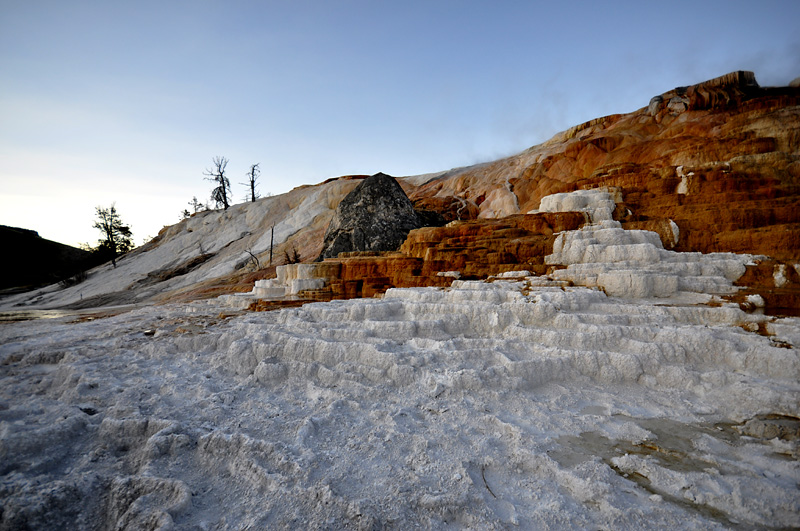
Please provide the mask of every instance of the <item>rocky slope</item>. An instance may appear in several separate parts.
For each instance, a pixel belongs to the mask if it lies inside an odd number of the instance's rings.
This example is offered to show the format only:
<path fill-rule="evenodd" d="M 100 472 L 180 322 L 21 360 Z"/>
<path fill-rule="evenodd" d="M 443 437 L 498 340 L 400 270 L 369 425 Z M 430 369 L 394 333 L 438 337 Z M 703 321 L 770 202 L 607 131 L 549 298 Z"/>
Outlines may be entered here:
<path fill-rule="evenodd" d="M 534 210 L 545 195 L 603 186 L 620 187 L 628 213 L 622 220 L 633 225 L 671 219 L 680 228 L 675 250 L 708 252 L 723 251 L 763 254 L 785 260 L 800 260 L 800 96 L 798 87 L 760 88 L 751 72 L 737 72 L 693 86 L 678 88 L 653 98 L 649 105 L 629 114 L 602 117 L 572 128 L 520 154 L 494 162 L 447 172 L 417 188 L 410 196 L 418 204 L 447 210 L 451 216 L 495 218 Z"/>
<path fill-rule="evenodd" d="M 800 257 L 800 87 L 762 88 L 750 72 L 737 72 L 690 87 L 677 88 L 652 98 L 648 105 L 630 114 L 609 116 L 581 124 L 519 154 L 501 160 L 435 174 L 398 179 L 417 209 L 438 213 L 447 221 L 471 221 L 439 229 L 413 230 L 403 247 L 405 261 L 388 263 L 385 258 L 349 257 L 352 275 L 373 271 L 373 293 L 392 286 L 437 285 L 436 274 L 453 270 L 478 278 L 521 267 L 543 273 L 544 257 L 551 252 L 556 227 L 516 217 L 538 209 L 542 198 L 551 194 L 604 187 L 614 193 L 613 216 L 626 229 L 643 229 L 658 232 L 665 250 L 749 253 L 773 259 L 743 277 L 774 290 L 781 287 L 773 280 L 778 269 L 789 284 L 797 280 L 796 267 Z M 285 254 L 296 251 L 304 262 L 320 256 L 325 233 L 339 204 L 366 176 L 341 177 L 221 211 L 203 212 L 163 230 L 156 239 L 124 257 L 116 270 L 106 266 L 92 270 L 86 283 L 67 289 L 53 287 L 2 301 L 4 306 L 33 305 L 37 307 L 90 306 L 119 303 L 192 299 L 251 289 L 254 281 L 275 276 L 274 266 L 285 262 Z M 361 288 L 342 288 L 341 293 L 362 294 Z M 420 262 L 429 251 L 431 258 L 421 270 Z"/>

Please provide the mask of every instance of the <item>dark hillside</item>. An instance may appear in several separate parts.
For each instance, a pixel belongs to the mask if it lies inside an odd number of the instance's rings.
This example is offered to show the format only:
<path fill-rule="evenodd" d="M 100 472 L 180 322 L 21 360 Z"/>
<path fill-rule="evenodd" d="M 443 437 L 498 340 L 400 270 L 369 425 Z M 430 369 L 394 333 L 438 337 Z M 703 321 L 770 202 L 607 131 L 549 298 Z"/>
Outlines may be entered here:
<path fill-rule="evenodd" d="M 0 246 L 4 251 L 4 257 L 0 263 L 0 289 L 19 288 L 31 288 L 52 283 L 72 276 L 85 269 L 94 265 L 91 261 L 92 253 L 53 241 L 41 238 L 36 231 L 0 225 Z"/>

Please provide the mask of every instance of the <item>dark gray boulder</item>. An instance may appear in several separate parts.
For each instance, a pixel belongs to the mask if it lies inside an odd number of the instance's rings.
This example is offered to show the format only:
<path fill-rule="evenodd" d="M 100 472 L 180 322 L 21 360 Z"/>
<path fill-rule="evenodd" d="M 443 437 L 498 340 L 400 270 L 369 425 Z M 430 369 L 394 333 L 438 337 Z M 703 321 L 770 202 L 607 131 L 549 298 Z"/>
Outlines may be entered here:
<path fill-rule="evenodd" d="M 411 202 L 401 187 L 393 177 L 382 173 L 377 173 L 364 180 L 340 202 L 326 232 L 322 252 L 317 260 L 337 257 L 340 252 L 367 251 L 394 251 L 398 249 L 412 229 L 420 228 L 421 224 Z"/>

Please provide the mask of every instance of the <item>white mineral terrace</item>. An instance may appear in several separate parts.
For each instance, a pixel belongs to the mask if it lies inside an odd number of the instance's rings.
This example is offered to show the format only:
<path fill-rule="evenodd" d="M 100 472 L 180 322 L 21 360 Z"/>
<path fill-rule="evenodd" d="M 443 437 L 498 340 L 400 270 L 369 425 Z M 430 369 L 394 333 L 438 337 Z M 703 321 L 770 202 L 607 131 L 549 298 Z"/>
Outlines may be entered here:
<path fill-rule="evenodd" d="M 554 245 L 553 253 L 546 258 L 546 263 L 568 265 L 567 269 L 554 271 L 553 279 L 570 281 L 576 285 L 600 287 L 609 295 L 631 298 L 669 297 L 679 295 L 704 294 L 699 299 L 708 299 L 711 295 L 736 293 L 733 283 L 745 273 L 745 265 L 754 261 L 757 257 L 727 253 L 681 253 L 665 250 L 658 235 L 654 232 L 639 230 L 623 230 L 620 223 L 611 219 L 615 204 L 613 194 L 604 188 L 549 196 L 542 199 L 539 211 L 553 212 L 564 211 L 584 211 L 592 222 L 579 230 L 561 232 Z M 671 221 L 674 242 L 680 237 L 678 227 Z"/>
<path fill-rule="evenodd" d="M 597 529 L 777 527 L 798 525 L 798 439 L 777 438 L 762 414 L 798 416 L 800 321 L 745 314 L 736 307 L 668 306 L 610 297 L 595 289 L 558 287 L 555 281 L 509 275 L 492 283 L 456 281 L 450 289 L 392 289 L 382 298 L 307 304 L 301 308 L 224 318 L 213 303 L 152 307 L 93 322 L 69 323 L 69 319 L 2 324 L 0 355 L 0 491 L 4 521 L 39 528 L 135 528 L 173 525 L 188 529 L 297 528 L 444 528 Z"/>
<path fill-rule="evenodd" d="M 544 197 L 537 212 L 585 212 L 590 223 L 579 230 L 562 232 L 557 237 L 552 254 L 544 258 L 547 264 L 569 266 L 565 269 L 555 271 L 549 278 L 553 280 L 568 281 L 575 285 L 601 288 L 609 295 L 628 298 L 665 298 L 677 296 L 685 300 L 708 302 L 715 295 L 733 294 L 738 290 L 732 285 L 745 271 L 745 265 L 760 257 L 727 253 L 681 253 L 665 250 L 657 233 L 643 230 L 624 230 L 619 222 L 611 220 L 618 192 L 604 188 L 556 194 Z M 296 296 L 307 290 L 316 290 L 325 287 L 332 265 L 323 263 L 281 265 L 277 269 L 277 279 L 257 280 L 251 293 L 222 297 L 231 307 L 246 307 L 249 299 L 277 299 Z M 678 227 L 672 222 L 674 241 L 679 239 Z M 443 272 L 442 275 L 457 276 L 459 272 Z"/>
<path fill-rule="evenodd" d="M 414 529 L 768 529 L 800 526 L 800 421 L 800 319 L 750 314 L 717 298 L 713 306 L 703 303 L 726 291 L 749 258 L 732 255 L 678 255 L 664 251 L 652 233 L 625 231 L 599 218 L 591 227 L 559 235 L 558 254 L 570 257 L 567 268 L 548 278 L 510 271 L 489 282 L 455 280 L 450 288 L 390 289 L 382 298 L 312 303 L 297 308 L 261 313 L 230 312 L 225 299 L 145 308 L 92 321 L 69 318 L 0 324 L 0 528 L 66 529 Z M 255 288 L 301 291 L 314 268 L 285 268 L 276 283 Z M 594 216 L 592 194 L 582 194 L 579 208 Z"/>

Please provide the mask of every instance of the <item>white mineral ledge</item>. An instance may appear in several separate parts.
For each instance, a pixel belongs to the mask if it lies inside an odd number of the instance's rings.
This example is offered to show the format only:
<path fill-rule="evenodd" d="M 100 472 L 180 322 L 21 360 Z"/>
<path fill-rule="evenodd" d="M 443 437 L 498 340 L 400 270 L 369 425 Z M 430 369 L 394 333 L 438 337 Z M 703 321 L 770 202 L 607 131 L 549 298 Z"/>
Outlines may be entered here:
<path fill-rule="evenodd" d="M 614 202 L 610 193 L 602 188 L 547 196 L 541 200 L 539 211 L 554 212 L 575 210 L 586 212 L 591 223 L 578 230 L 559 233 L 554 244 L 553 253 L 545 258 L 545 263 L 567 265 L 566 269 L 555 271 L 552 276 L 558 280 L 570 281 L 577 285 L 602 288 L 609 295 L 628 298 L 664 298 L 689 294 L 733 294 L 739 289 L 732 285 L 746 270 L 745 265 L 753 260 L 753 256 L 728 253 L 681 253 L 665 250 L 657 233 L 643 230 L 623 230 L 620 223 L 612 220 L 610 214 L 614 208 Z M 677 225 L 672 232 L 677 234 Z"/>

